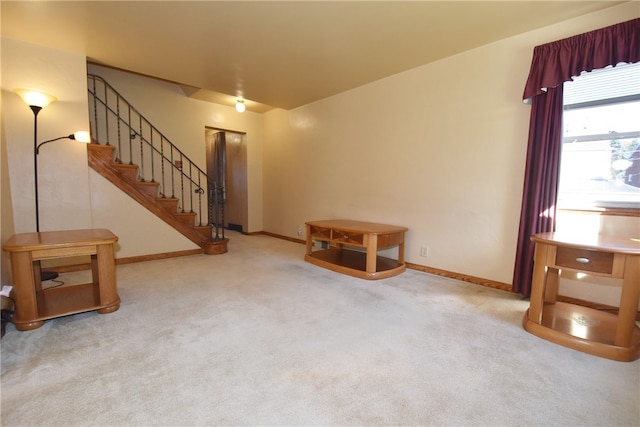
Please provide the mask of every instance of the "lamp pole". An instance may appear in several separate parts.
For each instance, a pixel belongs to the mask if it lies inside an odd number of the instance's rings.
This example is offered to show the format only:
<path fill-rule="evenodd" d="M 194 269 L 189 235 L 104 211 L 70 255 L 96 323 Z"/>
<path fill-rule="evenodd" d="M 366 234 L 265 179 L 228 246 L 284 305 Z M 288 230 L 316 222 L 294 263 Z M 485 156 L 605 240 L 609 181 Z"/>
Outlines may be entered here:
<path fill-rule="evenodd" d="M 35 200 L 36 222 L 36 232 L 40 232 L 39 225 L 39 216 L 38 177 L 38 171 L 37 152 L 38 148 L 37 141 L 37 117 L 42 108 L 42 107 L 31 105 L 29 106 L 34 114 L 34 171 L 35 193 Z"/>

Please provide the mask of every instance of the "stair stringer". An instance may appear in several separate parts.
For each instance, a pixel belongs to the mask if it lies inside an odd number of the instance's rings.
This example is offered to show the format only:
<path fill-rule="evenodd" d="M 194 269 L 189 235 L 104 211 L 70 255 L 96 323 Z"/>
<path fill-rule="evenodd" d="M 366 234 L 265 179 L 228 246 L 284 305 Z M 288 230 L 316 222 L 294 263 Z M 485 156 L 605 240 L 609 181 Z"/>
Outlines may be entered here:
<path fill-rule="evenodd" d="M 111 146 L 92 143 L 87 146 L 88 163 L 91 168 L 123 191 L 159 218 L 171 226 L 194 243 L 204 249 L 206 242 L 210 240 L 211 226 L 196 226 L 193 222 L 196 214 L 177 212 L 177 199 L 168 199 L 157 197 L 157 189 L 158 183 L 141 182 L 134 178 L 135 174 L 119 171 L 124 166 L 113 161 L 115 147 Z M 172 212 L 171 203 L 175 200 L 175 206 Z M 156 186 L 156 196 L 151 189 Z M 135 168 L 135 164 L 126 166 Z"/>

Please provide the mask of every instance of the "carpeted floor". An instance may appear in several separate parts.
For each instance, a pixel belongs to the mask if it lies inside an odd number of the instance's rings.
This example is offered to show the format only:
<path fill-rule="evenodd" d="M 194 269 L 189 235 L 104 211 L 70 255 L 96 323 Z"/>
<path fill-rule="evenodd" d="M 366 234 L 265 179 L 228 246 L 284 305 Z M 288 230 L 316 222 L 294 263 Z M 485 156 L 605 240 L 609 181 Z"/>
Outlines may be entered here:
<path fill-rule="evenodd" d="M 334 273 L 304 262 L 304 245 L 273 238 L 230 233 L 229 253 L 215 256 L 200 255 L 118 266 L 117 272 L 121 309 L 105 316 L 93 312 L 47 321 L 42 328 L 20 333 L 10 324 L 1 343 L 1 422 L 3 426 L 126 426 L 299 425 L 328 426 L 360 425 L 515 426 L 640 426 L 640 362 L 622 363 L 587 355 L 542 340 L 522 330 L 521 319 L 529 303 L 516 295 L 410 270 L 399 276 L 381 281 L 366 281 Z M 88 271 L 60 276 L 68 283 L 80 283 Z"/>

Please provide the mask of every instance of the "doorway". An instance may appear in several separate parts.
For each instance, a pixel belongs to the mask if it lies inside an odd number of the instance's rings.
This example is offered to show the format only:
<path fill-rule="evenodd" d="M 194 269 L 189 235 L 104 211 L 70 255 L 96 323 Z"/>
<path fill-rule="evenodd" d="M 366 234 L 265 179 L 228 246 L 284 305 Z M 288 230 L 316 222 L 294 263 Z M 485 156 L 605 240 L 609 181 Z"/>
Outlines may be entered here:
<path fill-rule="evenodd" d="M 225 142 L 225 155 L 224 162 L 226 170 L 224 174 L 224 222 L 223 226 L 227 229 L 243 232 L 248 231 L 248 198 L 246 133 L 216 128 L 205 127 L 205 138 L 207 161 L 207 169 L 216 162 L 214 147 L 217 133 L 223 133 Z M 208 169 L 206 175 L 212 175 Z"/>

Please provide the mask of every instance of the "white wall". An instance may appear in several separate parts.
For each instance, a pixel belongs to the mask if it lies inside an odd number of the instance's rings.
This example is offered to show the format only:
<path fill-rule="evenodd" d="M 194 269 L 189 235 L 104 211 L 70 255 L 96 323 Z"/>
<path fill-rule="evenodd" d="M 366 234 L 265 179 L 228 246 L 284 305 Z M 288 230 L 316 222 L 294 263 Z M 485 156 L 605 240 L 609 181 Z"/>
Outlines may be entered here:
<path fill-rule="evenodd" d="M 266 114 L 265 125 L 264 188 L 265 204 L 264 229 L 279 234 L 294 236 L 297 227 L 310 220 L 345 218 L 408 226 L 406 257 L 409 262 L 507 283 L 512 279 L 521 202 L 530 108 L 521 101 L 534 46 L 638 17 L 637 3 L 620 6 L 507 39 L 393 76 L 291 111 L 278 110 Z M 419 255 L 420 245 L 429 246 L 429 257 Z"/>

